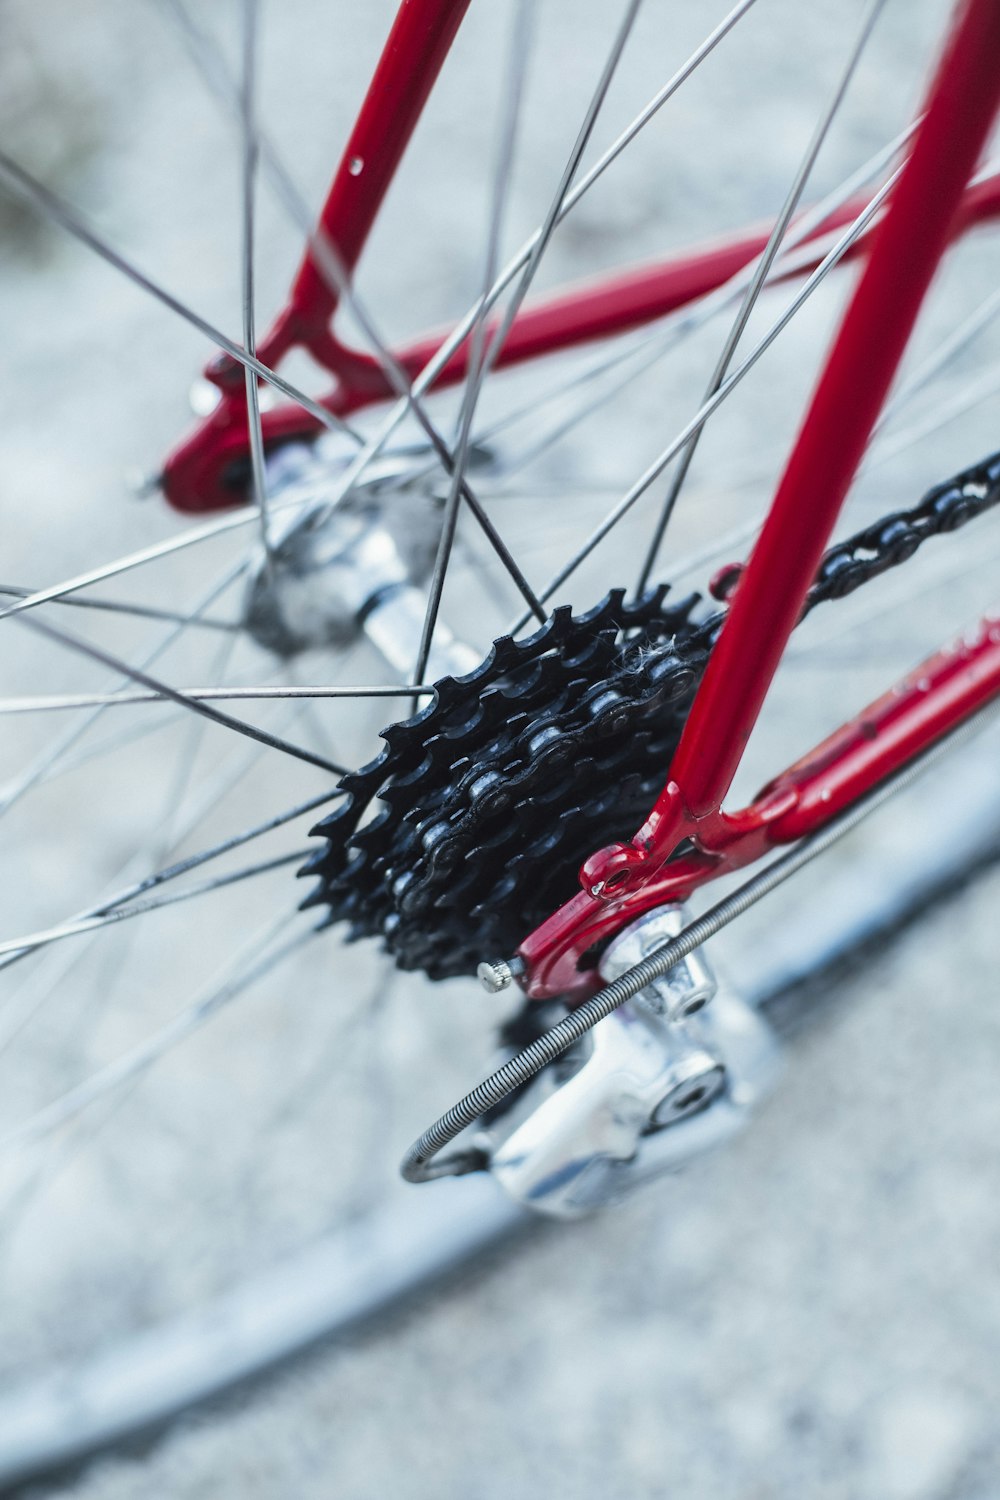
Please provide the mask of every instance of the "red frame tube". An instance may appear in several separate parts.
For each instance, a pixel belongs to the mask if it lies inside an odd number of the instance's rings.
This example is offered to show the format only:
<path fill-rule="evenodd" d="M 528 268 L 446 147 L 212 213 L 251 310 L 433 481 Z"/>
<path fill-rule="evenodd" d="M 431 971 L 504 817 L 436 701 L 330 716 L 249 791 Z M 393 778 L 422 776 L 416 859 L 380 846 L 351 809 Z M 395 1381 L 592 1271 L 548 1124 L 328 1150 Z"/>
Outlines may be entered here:
<path fill-rule="evenodd" d="M 1000 104 L 1000 7 L 995 0 L 969 0 L 956 25 L 932 87 L 925 120 L 830 352 L 763 528 L 737 590 L 685 727 L 666 786 L 645 824 L 629 845 L 612 845 L 592 855 L 581 868 L 581 892 L 524 941 L 519 951 L 526 968 L 528 992 L 537 997 L 585 990 L 593 981 L 578 965 L 600 937 L 665 899 L 664 889 L 744 862 L 781 837 L 794 812 L 795 837 L 821 827 L 843 801 L 844 787 L 859 797 L 959 720 L 1000 689 L 1000 649 L 994 620 L 984 631 L 982 672 L 952 672 L 950 657 L 927 665 L 922 674 L 937 690 L 929 696 L 904 684 L 885 700 L 906 699 L 905 730 L 878 705 L 858 722 L 876 729 L 871 737 L 852 726 L 819 750 L 805 762 L 825 777 L 820 795 L 806 798 L 799 769 L 784 774 L 745 812 L 729 817 L 720 810 L 864 450 L 947 242 L 951 226 Z M 683 842 L 695 851 L 667 870 L 667 861 Z"/>
<path fill-rule="evenodd" d="M 770 226 L 749 229 L 675 257 L 617 272 L 525 305 L 511 327 L 496 364 L 502 368 L 645 325 L 683 307 L 714 290 L 753 261 L 767 243 Z M 163 465 L 163 487 L 167 500 L 180 511 L 200 513 L 240 503 L 245 499 L 249 445 L 241 367 L 222 354 L 205 372 L 225 391 L 220 406 L 174 449 Z M 341 417 L 394 395 L 375 359 L 342 345 L 329 330 L 329 319 L 311 323 L 303 308 L 285 307 L 257 350 L 267 364 L 297 342 L 336 377 L 336 386 L 320 403 Z M 1000 215 L 1000 172 L 967 189 L 951 231 L 955 237 Z M 266 447 L 294 440 L 309 440 L 321 429 L 317 420 L 298 406 L 284 404 L 261 414 Z M 426 334 L 394 352 L 399 363 L 412 379 L 426 366 L 449 331 Z M 454 385 L 465 378 L 469 346 L 465 340 L 435 378 L 438 389 Z M 832 215 L 811 238 L 814 243 L 850 222 L 864 205 L 856 200 Z M 843 259 L 862 254 L 870 241 L 862 235 Z M 813 261 L 805 257 L 794 274 L 805 275 L 819 262 L 819 249 Z"/>
<path fill-rule="evenodd" d="M 995 0 L 973 0 L 940 68 L 924 122 L 887 214 L 875 234 L 867 264 L 837 334 L 757 544 L 738 589 L 685 730 L 673 769 L 692 819 L 720 805 L 729 788 L 786 642 L 795 624 L 942 255 L 967 181 L 972 176 L 1000 101 L 1000 7 Z"/>
<path fill-rule="evenodd" d="M 748 865 L 773 849 L 814 832 L 1000 693 L 1000 616 L 990 616 L 952 646 L 937 653 L 766 786 L 745 809 L 729 814 L 718 808 L 696 821 L 686 818 L 682 788 L 671 776 L 656 808 L 632 844 L 599 851 L 581 867 L 581 891 L 524 940 L 517 952 L 527 968 L 525 986 L 534 998 L 583 997 L 595 987 L 596 976 L 585 960 L 626 924 L 663 903 L 685 901 L 704 883 Z M 659 858 L 664 849 L 672 851 L 686 838 L 689 850 L 680 858 Z"/>
<path fill-rule="evenodd" d="M 348 276 L 354 271 L 390 185 L 469 6 L 471 0 L 402 0 L 320 215 L 318 229 L 336 249 L 341 264 Z M 267 365 L 275 367 L 294 345 L 309 349 L 321 363 L 336 372 L 342 355 L 351 355 L 332 339 L 330 327 L 339 299 L 307 248 L 292 286 L 288 302 L 258 347 L 258 357 Z M 210 378 L 224 389 L 244 389 L 244 367 L 227 355 L 210 366 Z"/>
<path fill-rule="evenodd" d="M 525 987 L 532 996 L 583 995 L 594 983 L 586 956 L 627 921 L 665 900 L 685 899 L 702 882 L 815 830 L 1000 692 L 1000 620 L 991 617 L 956 647 L 941 652 L 772 782 L 740 813 L 723 812 L 724 799 L 948 239 L 1000 212 L 1000 174 L 967 187 L 1000 100 L 1000 4 L 995 0 L 966 0 L 957 15 L 910 159 L 880 224 L 853 249 L 868 260 L 827 360 L 757 545 L 732 598 L 730 612 L 690 715 L 664 791 L 634 840 L 592 854 L 580 870 L 581 892 L 524 941 Z M 352 271 L 470 0 L 403 0 L 321 215 L 321 226 Z M 665 315 L 720 285 L 761 253 L 768 231 L 752 229 L 711 246 L 562 292 L 519 312 L 498 363 L 510 364 L 634 327 Z M 390 395 L 375 361 L 341 345 L 330 328 L 336 300 L 307 252 L 287 303 L 258 350 L 273 365 L 295 344 L 307 348 L 338 382 L 324 404 L 341 415 Z M 182 510 L 212 509 L 242 499 L 243 474 L 233 486 L 226 471 L 246 463 L 247 435 L 241 367 L 222 356 L 208 370 L 223 394 L 218 409 L 166 461 L 164 481 L 168 500 Z M 315 433 L 316 420 L 296 408 L 282 407 L 263 416 L 268 445 Z M 442 335 L 428 335 L 397 352 L 403 367 L 414 376 L 438 350 Z M 437 377 L 442 386 L 464 377 L 468 350 L 461 345 Z M 855 202 L 839 210 L 814 238 L 849 222 L 861 206 Z"/>
<path fill-rule="evenodd" d="M 379 210 L 471 0 L 403 0 L 336 172 L 318 224 L 349 274 L 354 270 Z M 169 504 L 185 512 L 207 512 L 244 501 L 248 477 L 249 447 L 243 366 L 222 353 L 211 360 L 204 373 L 222 392 L 218 407 L 166 459 L 160 479 Z M 338 300 L 307 247 L 287 303 L 257 347 L 258 358 L 273 368 L 294 347 L 306 348 L 319 364 L 338 376 L 338 387 L 323 404 L 338 415 L 362 402 L 345 400 L 346 392 L 365 390 L 370 401 L 387 395 L 380 371 L 374 384 L 372 362 L 342 345 L 330 329 Z M 319 422 L 299 408 L 287 406 L 262 415 L 265 447 L 317 434 Z"/>

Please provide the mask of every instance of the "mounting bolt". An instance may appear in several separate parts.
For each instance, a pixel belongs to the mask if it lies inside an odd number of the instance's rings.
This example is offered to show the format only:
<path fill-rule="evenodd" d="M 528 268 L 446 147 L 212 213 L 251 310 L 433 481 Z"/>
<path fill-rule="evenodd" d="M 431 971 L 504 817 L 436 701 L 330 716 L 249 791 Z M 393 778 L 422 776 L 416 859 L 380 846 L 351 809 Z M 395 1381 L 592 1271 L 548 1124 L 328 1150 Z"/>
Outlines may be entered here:
<path fill-rule="evenodd" d="M 513 980 L 523 974 L 525 969 L 524 961 L 515 957 L 507 961 L 482 961 L 477 968 L 477 976 L 486 991 L 492 994 L 498 993 L 509 987 Z"/>

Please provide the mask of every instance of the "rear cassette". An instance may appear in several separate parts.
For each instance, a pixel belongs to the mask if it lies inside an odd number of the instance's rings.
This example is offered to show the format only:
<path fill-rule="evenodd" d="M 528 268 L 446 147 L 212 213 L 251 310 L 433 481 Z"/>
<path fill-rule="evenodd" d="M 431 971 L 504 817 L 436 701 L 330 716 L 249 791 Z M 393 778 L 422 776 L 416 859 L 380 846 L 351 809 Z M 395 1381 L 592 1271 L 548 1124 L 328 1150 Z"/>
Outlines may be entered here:
<path fill-rule="evenodd" d="M 511 954 L 525 934 L 574 892 L 579 864 L 595 847 L 632 836 L 660 789 L 707 658 L 717 620 L 695 621 L 698 594 L 668 606 L 663 586 L 631 604 L 615 589 L 596 609 L 577 617 L 563 606 L 529 639 L 499 638 L 481 666 L 465 677 L 439 680 L 433 702 L 414 717 L 383 730 L 384 748 L 377 758 L 339 783 L 345 799 L 314 831 L 326 840 L 301 871 L 319 878 L 305 905 L 328 905 L 330 923 L 346 923 L 350 939 L 379 935 L 401 969 L 423 970 L 432 980 L 473 973 L 483 954 Z"/>

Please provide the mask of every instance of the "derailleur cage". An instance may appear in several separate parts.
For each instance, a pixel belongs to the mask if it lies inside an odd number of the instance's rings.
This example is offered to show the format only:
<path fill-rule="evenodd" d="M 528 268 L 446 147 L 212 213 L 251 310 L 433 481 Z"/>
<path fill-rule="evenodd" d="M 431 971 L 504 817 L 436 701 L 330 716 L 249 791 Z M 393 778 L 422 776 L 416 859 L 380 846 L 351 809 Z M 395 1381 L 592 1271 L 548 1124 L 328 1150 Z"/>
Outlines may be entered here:
<path fill-rule="evenodd" d="M 528 1208 L 555 1217 L 576 1218 L 617 1199 L 640 1182 L 682 1165 L 688 1158 L 729 1138 L 747 1123 L 751 1108 L 773 1087 L 779 1068 L 779 1048 L 768 1023 L 727 985 L 716 979 L 701 950 L 696 950 L 600 1022 L 556 1064 L 542 1070 L 478 1138 L 492 1174 L 505 1191 Z M 618 935 L 601 960 L 601 976 L 608 984 L 680 932 L 688 919 L 683 906 L 670 905 L 645 915 Z"/>

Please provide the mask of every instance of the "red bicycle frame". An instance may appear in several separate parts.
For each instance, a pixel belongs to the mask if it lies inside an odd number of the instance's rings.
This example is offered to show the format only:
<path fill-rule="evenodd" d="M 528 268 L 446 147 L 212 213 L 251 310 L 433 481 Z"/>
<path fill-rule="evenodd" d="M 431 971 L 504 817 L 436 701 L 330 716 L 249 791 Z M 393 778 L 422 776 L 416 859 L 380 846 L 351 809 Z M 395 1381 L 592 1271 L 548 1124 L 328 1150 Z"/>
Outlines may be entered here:
<path fill-rule="evenodd" d="M 594 853 L 580 869 L 581 891 L 521 944 L 525 988 L 535 997 L 585 994 L 596 981 L 582 960 L 622 926 L 655 905 L 687 897 L 699 884 L 818 828 L 1000 692 L 1000 618 L 985 620 L 956 647 L 945 649 L 771 783 L 747 808 L 728 814 L 722 805 L 903 353 L 934 272 L 951 239 L 1000 210 L 1000 174 L 969 186 L 1000 101 L 1000 0 L 968 0 L 958 11 L 908 163 L 875 230 L 853 248 L 866 256 L 863 271 L 828 356 L 757 544 L 742 574 L 661 795 L 634 839 Z M 470 0 L 404 0 L 321 213 L 320 227 L 350 272 L 353 268 Z M 577 288 L 520 310 L 497 364 L 509 364 L 649 322 L 717 287 L 761 253 L 768 233 L 755 228 L 713 246 Z M 294 346 L 306 348 L 337 380 L 324 405 L 341 415 L 392 394 L 376 361 L 342 344 L 331 331 L 338 300 L 307 251 L 286 306 L 257 350 L 272 367 Z M 224 355 L 206 371 L 222 393 L 216 412 L 166 461 L 164 484 L 170 502 L 189 511 L 238 501 L 248 445 L 242 368 Z M 264 442 L 270 446 L 315 432 L 317 419 L 290 406 L 264 414 Z M 396 353 L 411 379 L 421 371 L 443 342 L 431 334 Z M 463 379 L 468 350 L 462 343 L 436 376 L 438 386 Z M 859 205 L 847 204 L 814 233 L 813 242 L 855 217 Z"/>

